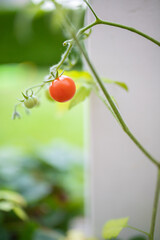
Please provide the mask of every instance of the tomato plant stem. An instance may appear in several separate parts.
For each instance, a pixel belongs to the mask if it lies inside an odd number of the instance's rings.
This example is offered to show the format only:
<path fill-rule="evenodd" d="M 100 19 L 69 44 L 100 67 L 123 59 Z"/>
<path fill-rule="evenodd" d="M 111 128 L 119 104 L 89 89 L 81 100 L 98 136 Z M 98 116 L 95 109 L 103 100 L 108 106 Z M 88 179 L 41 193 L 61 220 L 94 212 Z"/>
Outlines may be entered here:
<path fill-rule="evenodd" d="M 138 228 L 130 226 L 129 224 L 127 227 L 128 228 L 129 228 L 142 233 L 148 236 L 149 236 L 149 233 L 146 232 Z"/>
<path fill-rule="evenodd" d="M 89 3 L 90 2 L 88 2 L 85 0 L 83 0 L 89 8 L 95 17 L 96 19 L 94 26 L 98 24 L 102 24 L 115 27 L 127 30 L 135 33 L 151 41 L 157 45 L 160 46 L 160 42 L 146 34 L 132 27 L 126 26 L 121 24 L 105 21 L 101 20 L 97 15 Z"/>
<path fill-rule="evenodd" d="M 87 0 L 83 0 L 89 8 L 97 20 L 98 18 L 98 16 L 97 15 L 91 6 L 88 2 Z"/>
<path fill-rule="evenodd" d="M 154 202 L 153 206 L 152 215 L 151 224 L 150 231 L 149 240 L 153 240 L 154 238 L 154 233 L 155 229 L 156 219 L 157 214 L 158 206 L 160 191 L 160 166 L 158 170 L 157 180 L 155 192 Z"/>
<path fill-rule="evenodd" d="M 137 34 L 140 35 L 140 36 L 145 38 L 159 46 L 160 46 L 160 42 L 148 35 L 134 28 L 127 26 L 116 23 L 112 23 L 112 22 L 105 21 L 98 19 L 97 18 L 94 22 L 83 28 L 78 32 L 84 32 L 89 29 L 97 25 L 103 24 L 101 25 L 106 25 L 119 28 L 124 29 Z"/>
<path fill-rule="evenodd" d="M 68 56 L 70 51 L 71 50 L 73 45 L 71 40 L 69 43 L 68 41 L 68 46 L 66 51 L 65 51 L 64 55 L 62 55 L 61 61 L 58 63 L 57 68 L 58 70 L 60 68 Z"/>
<path fill-rule="evenodd" d="M 158 167 L 160 166 L 160 163 L 151 156 L 150 154 L 140 143 L 134 136 L 131 132 L 127 126 L 118 110 L 111 97 L 104 85 L 97 73 L 88 56 L 86 52 L 82 47 L 79 41 L 73 31 L 71 31 L 72 36 L 74 39 L 81 52 L 82 52 L 84 57 L 92 72 L 94 76 L 97 81 L 98 84 L 102 91 L 109 103 L 120 124 L 124 131 L 137 146 L 152 162 L 153 163 Z"/>
<path fill-rule="evenodd" d="M 127 26 L 119 24 L 106 21 L 101 20 L 97 20 L 99 21 L 95 24 L 102 24 L 115 27 L 127 30 L 135 33 L 149 40 L 159 46 L 160 46 L 160 42 L 146 34 L 134 28 Z"/>

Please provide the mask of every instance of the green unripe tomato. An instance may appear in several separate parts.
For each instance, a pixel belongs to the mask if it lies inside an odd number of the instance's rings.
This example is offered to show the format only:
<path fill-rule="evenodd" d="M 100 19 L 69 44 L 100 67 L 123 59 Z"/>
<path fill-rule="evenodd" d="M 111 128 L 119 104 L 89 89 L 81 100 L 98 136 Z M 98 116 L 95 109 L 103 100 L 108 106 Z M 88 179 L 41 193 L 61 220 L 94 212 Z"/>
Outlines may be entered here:
<path fill-rule="evenodd" d="M 27 98 L 29 99 L 25 99 L 24 102 L 25 107 L 30 109 L 31 108 L 32 108 L 38 104 L 38 100 L 37 97 L 33 96 L 29 97 Z"/>

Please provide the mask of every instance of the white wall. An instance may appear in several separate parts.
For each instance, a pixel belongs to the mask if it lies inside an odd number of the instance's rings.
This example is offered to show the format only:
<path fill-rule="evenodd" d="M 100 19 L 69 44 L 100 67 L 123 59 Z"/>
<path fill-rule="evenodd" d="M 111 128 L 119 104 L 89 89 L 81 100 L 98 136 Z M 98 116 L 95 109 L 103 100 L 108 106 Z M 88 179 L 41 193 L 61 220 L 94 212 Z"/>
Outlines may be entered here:
<path fill-rule="evenodd" d="M 103 225 L 108 219 L 130 216 L 129 224 L 149 232 L 156 178 L 156 169 L 150 162 L 131 141 L 116 122 L 100 100 L 93 96 L 91 102 L 90 122 L 91 126 L 91 134 L 90 138 L 91 142 L 90 173 L 90 207 L 93 231 L 99 236 Z M 160 48 L 147 40 L 128 31 L 107 26 L 96 26 L 93 31 L 89 41 L 89 48 L 90 56 L 99 74 L 114 80 L 126 82 L 129 87 L 128 93 L 115 86 L 108 86 L 110 93 L 115 97 L 118 102 L 120 111 L 131 130 L 144 146 L 159 160 L 160 158 L 160 59 Z M 160 0 L 122 0 L 118 1 L 114 0 L 93 0 L 92 5 L 100 17 L 109 21 L 115 22 L 134 27 L 160 40 Z M 160 240 L 160 206 L 159 209 L 156 230 L 156 240 Z M 128 239 L 127 237 L 138 233 L 131 230 L 124 230 L 120 236 L 124 239 Z M 90 14 L 90 21 L 93 19 Z"/>

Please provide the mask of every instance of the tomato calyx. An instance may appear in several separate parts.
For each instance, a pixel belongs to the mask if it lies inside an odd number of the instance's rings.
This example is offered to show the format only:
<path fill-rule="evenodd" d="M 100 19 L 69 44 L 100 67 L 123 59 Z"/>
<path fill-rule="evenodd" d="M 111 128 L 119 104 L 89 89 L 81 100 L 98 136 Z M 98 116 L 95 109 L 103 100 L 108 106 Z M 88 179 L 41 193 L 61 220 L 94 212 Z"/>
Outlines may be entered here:
<path fill-rule="evenodd" d="M 25 107 L 30 109 L 31 108 L 36 107 L 34 106 L 38 105 L 39 102 L 37 97 L 33 94 L 33 92 L 32 90 L 30 95 L 29 96 L 27 91 L 25 95 L 22 91 L 22 94 L 24 98 L 24 99 L 20 101 L 23 102 Z"/>
<path fill-rule="evenodd" d="M 54 78 L 53 81 L 57 80 L 57 79 L 63 75 L 64 71 L 64 70 L 59 74 L 60 73 L 56 70 L 57 71 L 51 71 L 50 73 L 53 78 Z"/>

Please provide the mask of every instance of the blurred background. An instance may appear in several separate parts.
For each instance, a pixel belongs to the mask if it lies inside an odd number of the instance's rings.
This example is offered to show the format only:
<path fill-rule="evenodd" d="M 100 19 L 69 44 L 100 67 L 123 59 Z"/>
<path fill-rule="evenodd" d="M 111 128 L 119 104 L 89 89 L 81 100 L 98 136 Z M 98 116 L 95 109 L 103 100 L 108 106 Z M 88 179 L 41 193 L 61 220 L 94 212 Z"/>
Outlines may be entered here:
<path fill-rule="evenodd" d="M 84 139 L 87 116 L 86 108 L 88 103 L 81 104 L 69 111 L 66 111 L 65 104 L 57 105 L 52 101 L 43 92 L 40 97 L 40 107 L 35 108 L 29 115 L 22 111 L 22 119 L 12 120 L 12 114 L 16 100 L 21 98 L 21 91 L 37 83 L 40 83 L 49 72 L 49 68 L 60 60 L 61 56 L 65 49 L 62 44 L 68 37 L 65 31 L 59 27 L 58 23 L 60 19 L 50 1 L 40 5 L 41 1 L 17 0 L 0 0 L 0 112 L 1 118 L 0 123 L 0 240 L 41 240 L 60 239 L 67 230 L 72 227 L 83 221 L 84 213 L 84 161 L 85 143 Z M 78 3 L 70 4 L 69 1 L 65 1 L 64 9 L 68 14 L 77 30 L 83 26 L 84 21 L 85 9 Z M 71 54 L 78 59 L 74 69 L 78 70 L 82 69 L 82 62 L 76 49 Z"/>

